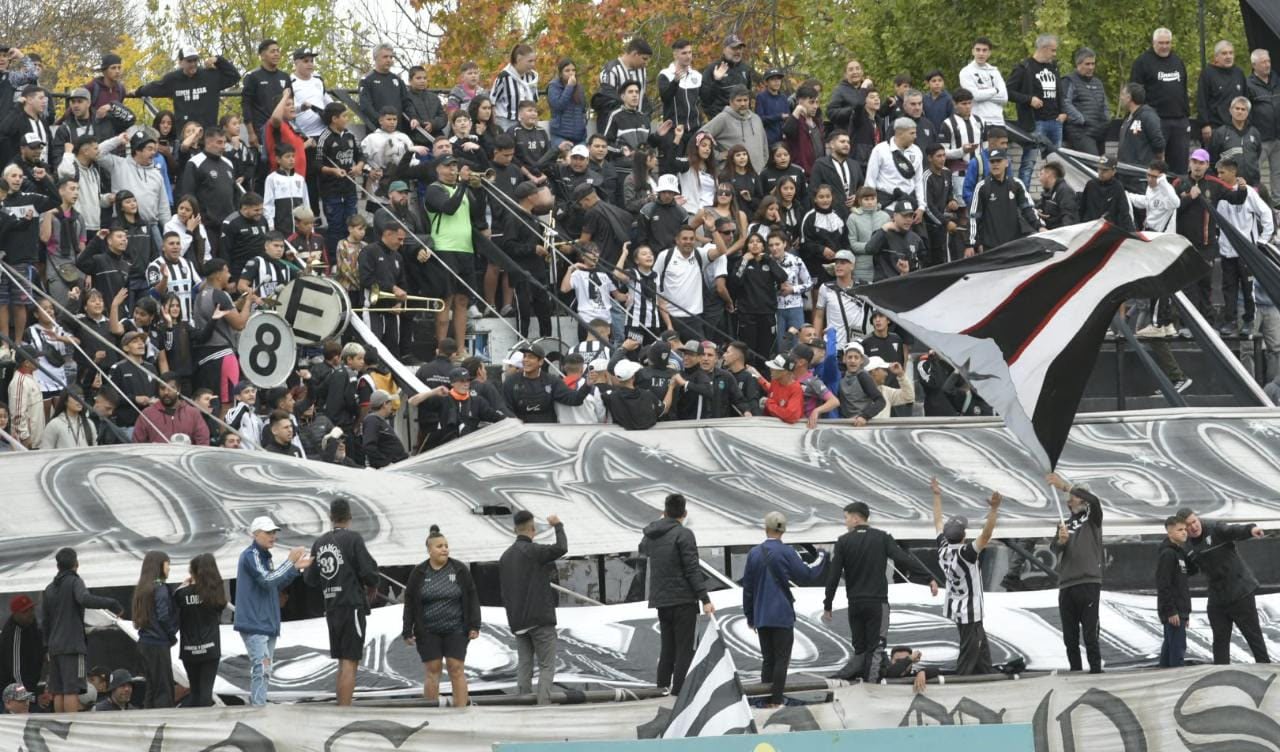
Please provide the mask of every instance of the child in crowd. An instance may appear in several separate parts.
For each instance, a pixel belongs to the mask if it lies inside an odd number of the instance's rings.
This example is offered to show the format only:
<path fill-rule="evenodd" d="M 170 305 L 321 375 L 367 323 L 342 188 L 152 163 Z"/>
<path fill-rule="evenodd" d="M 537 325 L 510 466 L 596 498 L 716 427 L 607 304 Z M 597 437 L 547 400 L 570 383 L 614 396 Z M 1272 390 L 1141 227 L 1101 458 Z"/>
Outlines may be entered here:
<path fill-rule="evenodd" d="M 279 144 L 276 148 L 276 157 L 278 169 L 267 176 L 264 187 L 264 215 L 271 229 L 286 235 L 295 232 L 294 209 L 310 205 L 305 177 L 295 172 L 296 152 L 294 147 L 288 144 Z"/>
<path fill-rule="evenodd" d="M 352 214 L 346 221 L 347 236 L 339 241 L 335 247 L 336 273 L 337 282 L 346 290 L 354 308 L 363 307 L 363 293 L 359 280 L 359 258 L 368 224 L 362 215 Z"/>

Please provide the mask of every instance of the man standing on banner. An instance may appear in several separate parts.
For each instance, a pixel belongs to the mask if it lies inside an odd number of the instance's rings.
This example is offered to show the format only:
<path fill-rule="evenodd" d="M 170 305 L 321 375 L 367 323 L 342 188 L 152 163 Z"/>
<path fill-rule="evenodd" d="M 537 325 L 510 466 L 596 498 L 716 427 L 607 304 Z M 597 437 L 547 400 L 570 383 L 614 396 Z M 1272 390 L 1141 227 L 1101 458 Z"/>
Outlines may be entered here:
<path fill-rule="evenodd" d="M 1000 492 L 993 493 L 989 501 L 989 510 L 983 528 L 975 541 L 966 539 L 967 518 L 955 515 L 943 523 L 941 488 L 936 478 L 931 481 L 933 500 L 933 516 L 939 549 L 938 557 L 946 582 L 944 615 L 956 623 L 959 633 L 959 652 L 956 671 L 958 675 L 985 674 L 993 672 L 990 647 L 983 624 L 984 606 L 980 555 L 990 542 L 1002 500 Z"/>
<path fill-rule="evenodd" d="M 58 573 L 42 594 L 40 620 L 44 627 L 49 658 L 48 677 L 48 690 L 53 697 L 53 712 L 78 712 L 80 708 L 79 695 L 86 690 L 86 667 L 87 641 L 84 624 L 84 613 L 87 608 L 110 610 L 119 617 L 123 613 L 120 603 L 113 598 L 91 594 L 78 573 L 78 556 L 74 549 L 65 546 L 54 554 Z"/>
<path fill-rule="evenodd" d="M 1266 642 L 1261 630 L 1255 596 L 1259 585 L 1251 570 L 1240 556 L 1236 546 L 1237 541 L 1264 537 L 1264 530 L 1256 524 L 1231 525 L 1220 522 L 1202 521 L 1191 508 L 1177 510 L 1176 517 L 1187 525 L 1188 562 L 1195 565 L 1208 579 L 1208 595 L 1207 614 L 1211 628 L 1215 664 L 1225 665 L 1230 663 L 1232 626 L 1239 628 L 1257 663 L 1270 663 Z"/>
<path fill-rule="evenodd" d="M 890 616 L 888 600 L 888 566 L 890 559 L 899 567 L 921 580 L 928 579 L 931 593 L 935 597 L 939 590 L 937 581 L 919 559 L 901 547 L 889 533 L 869 526 L 870 509 L 865 502 L 857 501 L 844 507 L 845 524 L 848 531 L 837 540 L 830 563 L 823 607 L 823 621 L 829 623 L 832 618 L 832 601 L 842 576 L 846 585 L 847 606 L 854 657 L 850 664 L 837 677 L 847 679 L 860 678 L 866 681 L 878 681 L 884 660 Z"/>
<path fill-rule="evenodd" d="M 558 597 L 552 585 L 558 578 L 555 561 L 567 554 L 567 540 L 562 522 L 556 515 L 547 516 L 547 522 L 554 527 L 556 542 L 550 545 L 534 543 L 533 539 L 537 532 L 533 514 L 527 510 L 518 510 L 512 518 L 517 539 L 503 554 L 499 562 L 501 593 L 509 628 L 516 638 L 518 655 L 517 676 L 517 691 L 523 695 L 531 694 L 535 658 L 538 666 L 537 704 L 549 705 L 556 661 L 557 629 L 556 608 Z"/>
<path fill-rule="evenodd" d="M 828 558 L 824 551 L 813 564 L 806 564 L 792 547 L 783 543 L 781 539 L 787 528 L 787 520 L 781 512 L 773 511 L 764 517 L 766 540 L 750 550 L 743 576 L 743 612 L 750 627 L 757 632 L 762 656 L 761 681 L 772 684 L 768 707 L 778 707 L 784 704 L 784 693 L 794 640 L 794 627 L 796 619 L 790 581 L 802 586 L 819 583 L 825 577 Z"/>
<path fill-rule="evenodd" d="M 1163 630 L 1163 641 L 1158 665 L 1163 668 L 1184 666 L 1186 647 L 1186 636 L 1192 604 L 1188 582 L 1188 577 L 1199 572 L 1194 564 L 1189 563 L 1185 546 L 1188 536 L 1186 523 L 1175 515 L 1167 518 L 1165 522 L 1167 537 L 1159 548 L 1156 576 L 1157 598 L 1157 611 Z"/>
<path fill-rule="evenodd" d="M 312 563 L 304 547 L 295 547 L 289 553 L 284 563 L 274 567 L 270 551 L 275 545 L 280 527 L 265 515 L 254 519 L 250 526 L 253 541 L 240 555 L 237 568 L 234 629 L 242 635 L 250 665 L 250 705 L 265 706 L 275 646 L 280 632 L 281 617 L 279 593 Z"/>
<path fill-rule="evenodd" d="M 377 563 L 370 554 L 361 535 L 351 529 L 352 516 L 350 502 L 344 498 L 336 498 L 330 502 L 329 515 L 333 529 L 320 537 L 312 546 L 310 558 L 316 564 L 305 571 L 304 580 L 308 586 L 322 588 L 329 635 L 331 657 L 339 661 L 337 683 L 337 705 L 351 705 L 355 686 L 357 668 L 364 652 L 367 616 L 370 610 L 367 590 L 377 587 L 378 579 Z"/>
<path fill-rule="evenodd" d="M 694 653 L 699 601 L 704 613 L 710 615 L 715 609 L 708 595 L 705 576 L 700 567 L 695 534 L 684 523 L 687 517 L 686 498 L 680 494 L 670 494 L 665 499 L 663 517 L 646 526 L 638 549 L 640 554 L 648 559 L 647 589 L 649 607 L 657 610 L 661 641 L 661 648 L 657 671 L 657 687 L 670 689 L 671 694 L 679 695 Z"/>
<path fill-rule="evenodd" d="M 1070 671 L 1082 671 L 1082 665 L 1079 644 L 1082 632 L 1091 673 L 1102 673 L 1102 662 L 1099 643 L 1099 613 L 1103 555 L 1102 532 L 1103 510 L 1099 498 L 1082 487 L 1069 484 L 1054 472 L 1046 477 L 1052 488 L 1067 494 L 1070 518 L 1060 523 L 1056 537 L 1051 544 L 1051 550 L 1058 554 L 1059 612 Z"/>

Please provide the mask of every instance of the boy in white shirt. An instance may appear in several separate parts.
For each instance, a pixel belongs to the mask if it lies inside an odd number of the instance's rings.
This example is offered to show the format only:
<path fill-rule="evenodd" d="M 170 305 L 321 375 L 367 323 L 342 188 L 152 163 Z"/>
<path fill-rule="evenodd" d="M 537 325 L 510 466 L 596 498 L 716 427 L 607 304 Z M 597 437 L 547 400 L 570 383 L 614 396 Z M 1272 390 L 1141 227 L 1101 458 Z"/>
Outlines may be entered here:
<path fill-rule="evenodd" d="M 309 205 L 309 195 L 305 177 L 295 172 L 296 154 L 294 148 L 288 144 L 280 144 L 276 149 L 278 169 L 267 176 L 264 186 L 263 201 L 264 216 L 270 228 L 287 236 L 296 231 L 293 213 L 296 208 Z"/>
<path fill-rule="evenodd" d="M 591 320 L 597 318 L 610 321 L 612 296 L 616 288 L 610 274 L 597 268 L 599 253 L 593 243 L 581 247 L 579 253 L 580 261 L 572 265 L 564 276 L 561 285 L 561 292 L 567 293 L 571 291 L 575 293 L 577 311 L 580 319 Z M 585 340 L 587 332 L 585 327 L 579 322 L 579 340 Z"/>
<path fill-rule="evenodd" d="M 366 168 L 372 171 L 366 179 L 366 190 L 379 196 L 383 195 L 378 188 L 378 183 L 386 169 L 396 165 L 413 146 L 412 141 L 408 135 L 397 130 L 400 114 L 394 107 L 383 107 L 379 115 L 378 129 L 369 133 L 361 143 L 361 149 L 366 161 Z"/>

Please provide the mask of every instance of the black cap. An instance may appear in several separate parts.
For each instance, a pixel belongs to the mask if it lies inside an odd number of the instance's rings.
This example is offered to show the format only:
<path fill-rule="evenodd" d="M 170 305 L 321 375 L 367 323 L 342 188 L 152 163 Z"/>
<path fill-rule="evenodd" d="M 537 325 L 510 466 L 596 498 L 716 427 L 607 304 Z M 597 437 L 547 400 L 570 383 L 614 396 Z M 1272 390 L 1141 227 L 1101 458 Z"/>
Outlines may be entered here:
<path fill-rule="evenodd" d="M 313 58 L 317 57 L 317 52 L 306 47 L 303 47 L 296 50 L 292 53 L 292 60 L 298 60 L 306 58 Z"/>
<path fill-rule="evenodd" d="M 436 160 L 437 166 L 444 166 L 452 164 L 457 165 L 460 160 L 455 156 L 451 154 L 447 154 Z"/>
<path fill-rule="evenodd" d="M 157 140 L 150 129 L 143 129 L 134 133 L 130 140 L 131 151 L 135 152 L 139 151 L 149 143 L 155 143 Z M 118 193 L 116 197 L 117 203 L 120 199 Z"/>
<path fill-rule="evenodd" d="M 1117 169 L 1117 160 L 1113 157 L 1107 156 L 1103 156 L 1099 159 L 1098 166 L 1099 169 Z"/>
<path fill-rule="evenodd" d="M 765 81 L 775 78 L 784 78 L 786 74 L 781 70 L 776 68 L 772 68 L 767 70 L 763 77 Z"/>
<path fill-rule="evenodd" d="M 1003 149 L 992 149 L 989 153 L 989 160 L 1006 160 L 1007 162 L 1008 156 L 1007 151 Z"/>
<path fill-rule="evenodd" d="M 102 56 L 98 70 L 103 71 L 113 65 L 122 64 L 122 59 L 119 55 L 112 53 L 107 53 Z"/>
<path fill-rule="evenodd" d="M 449 378 L 451 382 L 464 381 L 470 381 L 472 377 L 470 373 L 466 368 L 460 367 L 454 367 L 449 373 Z"/>
<path fill-rule="evenodd" d="M 575 187 L 572 196 L 573 201 L 576 202 L 596 192 L 595 186 L 589 183 L 585 182 Z"/>
<path fill-rule="evenodd" d="M 531 354 L 541 359 L 546 359 L 546 354 L 543 348 L 537 344 L 527 343 L 518 348 L 521 353 Z"/>
<path fill-rule="evenodd" d="M 513 192 L 513 196 L 515 200 L 520 201 L 539 192 L 543 187 L 531 181 L 523 181 L 516 186 Z"/>
<path fill-rule="evenodd" d="M 909 202 L 903 200 L 899 200 L 892 205 L 892 212 L 895 214 L 913 214 L 915 210 Z"/>

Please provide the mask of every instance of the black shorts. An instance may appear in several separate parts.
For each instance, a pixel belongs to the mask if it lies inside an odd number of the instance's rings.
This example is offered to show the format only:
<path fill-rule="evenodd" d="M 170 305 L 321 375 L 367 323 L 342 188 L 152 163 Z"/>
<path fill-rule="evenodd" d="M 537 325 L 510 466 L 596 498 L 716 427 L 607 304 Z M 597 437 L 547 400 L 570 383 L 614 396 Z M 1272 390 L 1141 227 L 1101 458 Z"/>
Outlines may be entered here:
<path fill-rule="evenodd" d="M 470 640 L 467 632 L 463 631 L 446 634 L 440 634 L 429 632 L 419 637 L 416 641 L 416 648 L 423 663 L 439 660 L 443 657 L 464 661 Z"/>
<path fill-rule="evenodd" d="M 58 695 L 83 694 L 87 689 L 85 667 L 85 656 L 80 654 L 51 655 L 49 665 L 48 688 L 51 694 Z"/>
<path fill-rule="evenodd" d="M 448 295 L 471 295 L 469 288 L 477 290 L 477 273 L 476 266 L 478 254 L 443 250 L 436 250 L 433 255 L 453 272 L 439 270 L 446 278 Z"/>
<path fill-rule="evenodd" d="M 366 628 L 366 616 L 363 611 L 349 607 L 334 607 L 326 612 L 326 620 L 328 627 L 331 658 L 360 661 L 363 657 Z"/>

